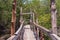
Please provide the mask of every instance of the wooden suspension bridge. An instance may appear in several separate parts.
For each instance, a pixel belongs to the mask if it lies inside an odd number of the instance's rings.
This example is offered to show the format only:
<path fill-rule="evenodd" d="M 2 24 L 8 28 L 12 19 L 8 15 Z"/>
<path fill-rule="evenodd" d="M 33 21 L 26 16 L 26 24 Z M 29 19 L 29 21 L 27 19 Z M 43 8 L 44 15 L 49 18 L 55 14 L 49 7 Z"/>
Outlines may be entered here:
<path fill-rule="evenodd" d="M 39 25 L 35 22 L 32 22 L 32 20 L 30 20 L 30 24 L 25 25 L 24 23 L 26 22 L 24 20 L 19 22 L 21 23 L 19 29 L 12 35 L 11 33 L 11 37 L 6 40 L 44 40 L 43 34 L 44 33 L 51 38 L 51 40 L 60 40 L 60 36 L 59 38 L 56 34 L 53 33 L 49 30 Z M 39 30 L 41 33 L 40 32 L 41 37 L 39 37 Z M 34 29 L 34 28 L 38 28 L 36 29 Z M 32 30 L 32 26 L 33 28 Z M 12 28 L 12 30 L 13 30 L 13 29 Z M 37 35 L 37 36 L 36 37 L 36 35 Z M 43 32 L 43 33 L 42 33 L 42 32 Z"/>
<path fill-rule="evenodd" d="M 43 33 L 50 37 L 51 39 L 52 40 L 60 40 L 60 38 L 57 34 L 57 28 L 56 21 L 56 17 L 57 9 L 56 11 L 55 1 L 53 0 L 51 0 L 51 11 L 52 25 L 52 31 L 49 30 L 44 27 L 43 27 L 39 25 L 38 26 L 38 21 L 35 20 L 35 16 L 34 12 L 31 11 L 30 13 L 22 13 L 22 7 L 20 7 L 20 19 L 19 23 L 20 21 L 20 26 L 18 30 L 15 32 L 15 28 L 16 18 L 16 0 L 14 0 L 13 4 L 12 15 L 11 28 L 11 37 L 10 37 L 6 40 L 44 40 L 44 37 Z M 29 24 L 25 24 L 25 23 L 27 21 L 23 20 L 23 15 L 26 15 L 24 14 L 30 15 Z M 36 19 L 37 19 L 37 18 L 36 17 Z M 35 23 L 35 21 L 36 21 L 36 22 Z"/>

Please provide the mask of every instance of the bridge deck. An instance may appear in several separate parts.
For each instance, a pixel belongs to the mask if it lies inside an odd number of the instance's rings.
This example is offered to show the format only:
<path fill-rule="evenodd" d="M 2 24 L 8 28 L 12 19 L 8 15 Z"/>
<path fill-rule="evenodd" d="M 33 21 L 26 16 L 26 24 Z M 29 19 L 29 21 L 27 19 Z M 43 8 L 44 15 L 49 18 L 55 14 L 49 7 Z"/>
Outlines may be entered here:
<path fill-rule="evenodd" d="M 24 25 L 24 34 L 23 39 L 26 40 L 36 40 L 36 39 L 33 32 L 30 27 L 30 25 L 26 25 L 25 27 Z"/>

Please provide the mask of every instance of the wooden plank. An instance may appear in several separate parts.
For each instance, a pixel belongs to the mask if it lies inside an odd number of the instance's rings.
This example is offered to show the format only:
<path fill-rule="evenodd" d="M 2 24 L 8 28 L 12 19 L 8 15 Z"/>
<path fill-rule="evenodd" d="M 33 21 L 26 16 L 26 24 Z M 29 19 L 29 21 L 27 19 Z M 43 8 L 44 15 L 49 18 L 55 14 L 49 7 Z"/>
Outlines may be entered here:
<path fill-rule="evenodd" d="M 22 13 L 22 7 L 20 7 L 20 21 L 19 21 L 21 25 L 21 21 L 23 21 L 23 16 L 21 15 Z"/>
<path fill-rule="evenodd" d="M 25 31 L 24 32 L 23 40 L 36 40 L 36 39 L 33 32 L 30 27 L 30 25 L 25 25 L 24 28 Z"/>

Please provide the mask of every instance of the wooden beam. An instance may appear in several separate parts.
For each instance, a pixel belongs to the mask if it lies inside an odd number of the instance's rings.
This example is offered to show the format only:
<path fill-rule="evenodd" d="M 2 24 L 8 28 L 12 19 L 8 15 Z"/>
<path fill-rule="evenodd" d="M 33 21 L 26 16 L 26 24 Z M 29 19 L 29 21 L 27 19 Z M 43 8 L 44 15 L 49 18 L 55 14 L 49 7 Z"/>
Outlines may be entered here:
<path fill-rule="evenodd" d="M 22 11 L 22 7 L 20 7 L 20 25 L 23 19 Z"/>
<path fill-rule="evenodd" d="M 23 13 L 20 15 L 26 15 L 26 14 L 30 15 L 32 13 Z"/>
<path fill-rule="evenodd" d="M 11 37 L 15 32 L 15 28 L 16 16 L 16 0 L 14 0 L 13 3 L 12 15 L 11 26 Z"/>
<path fill-rule="evenodd" d="M 50 34 L 51 40 L 60 40 L 60 36 L 59 38 L 56 34 Z"/>

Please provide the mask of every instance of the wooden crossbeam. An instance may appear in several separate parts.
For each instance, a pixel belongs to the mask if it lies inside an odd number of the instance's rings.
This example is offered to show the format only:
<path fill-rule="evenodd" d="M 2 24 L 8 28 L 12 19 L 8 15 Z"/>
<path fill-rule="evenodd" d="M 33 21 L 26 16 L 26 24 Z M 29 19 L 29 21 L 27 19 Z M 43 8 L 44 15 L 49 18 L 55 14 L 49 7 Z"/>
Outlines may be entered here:
<path fill-rule="evenodd" d="M 30 15 L 32 13 L 23 13 L 19 15 L 26 15 L 26 14 Z"/>

